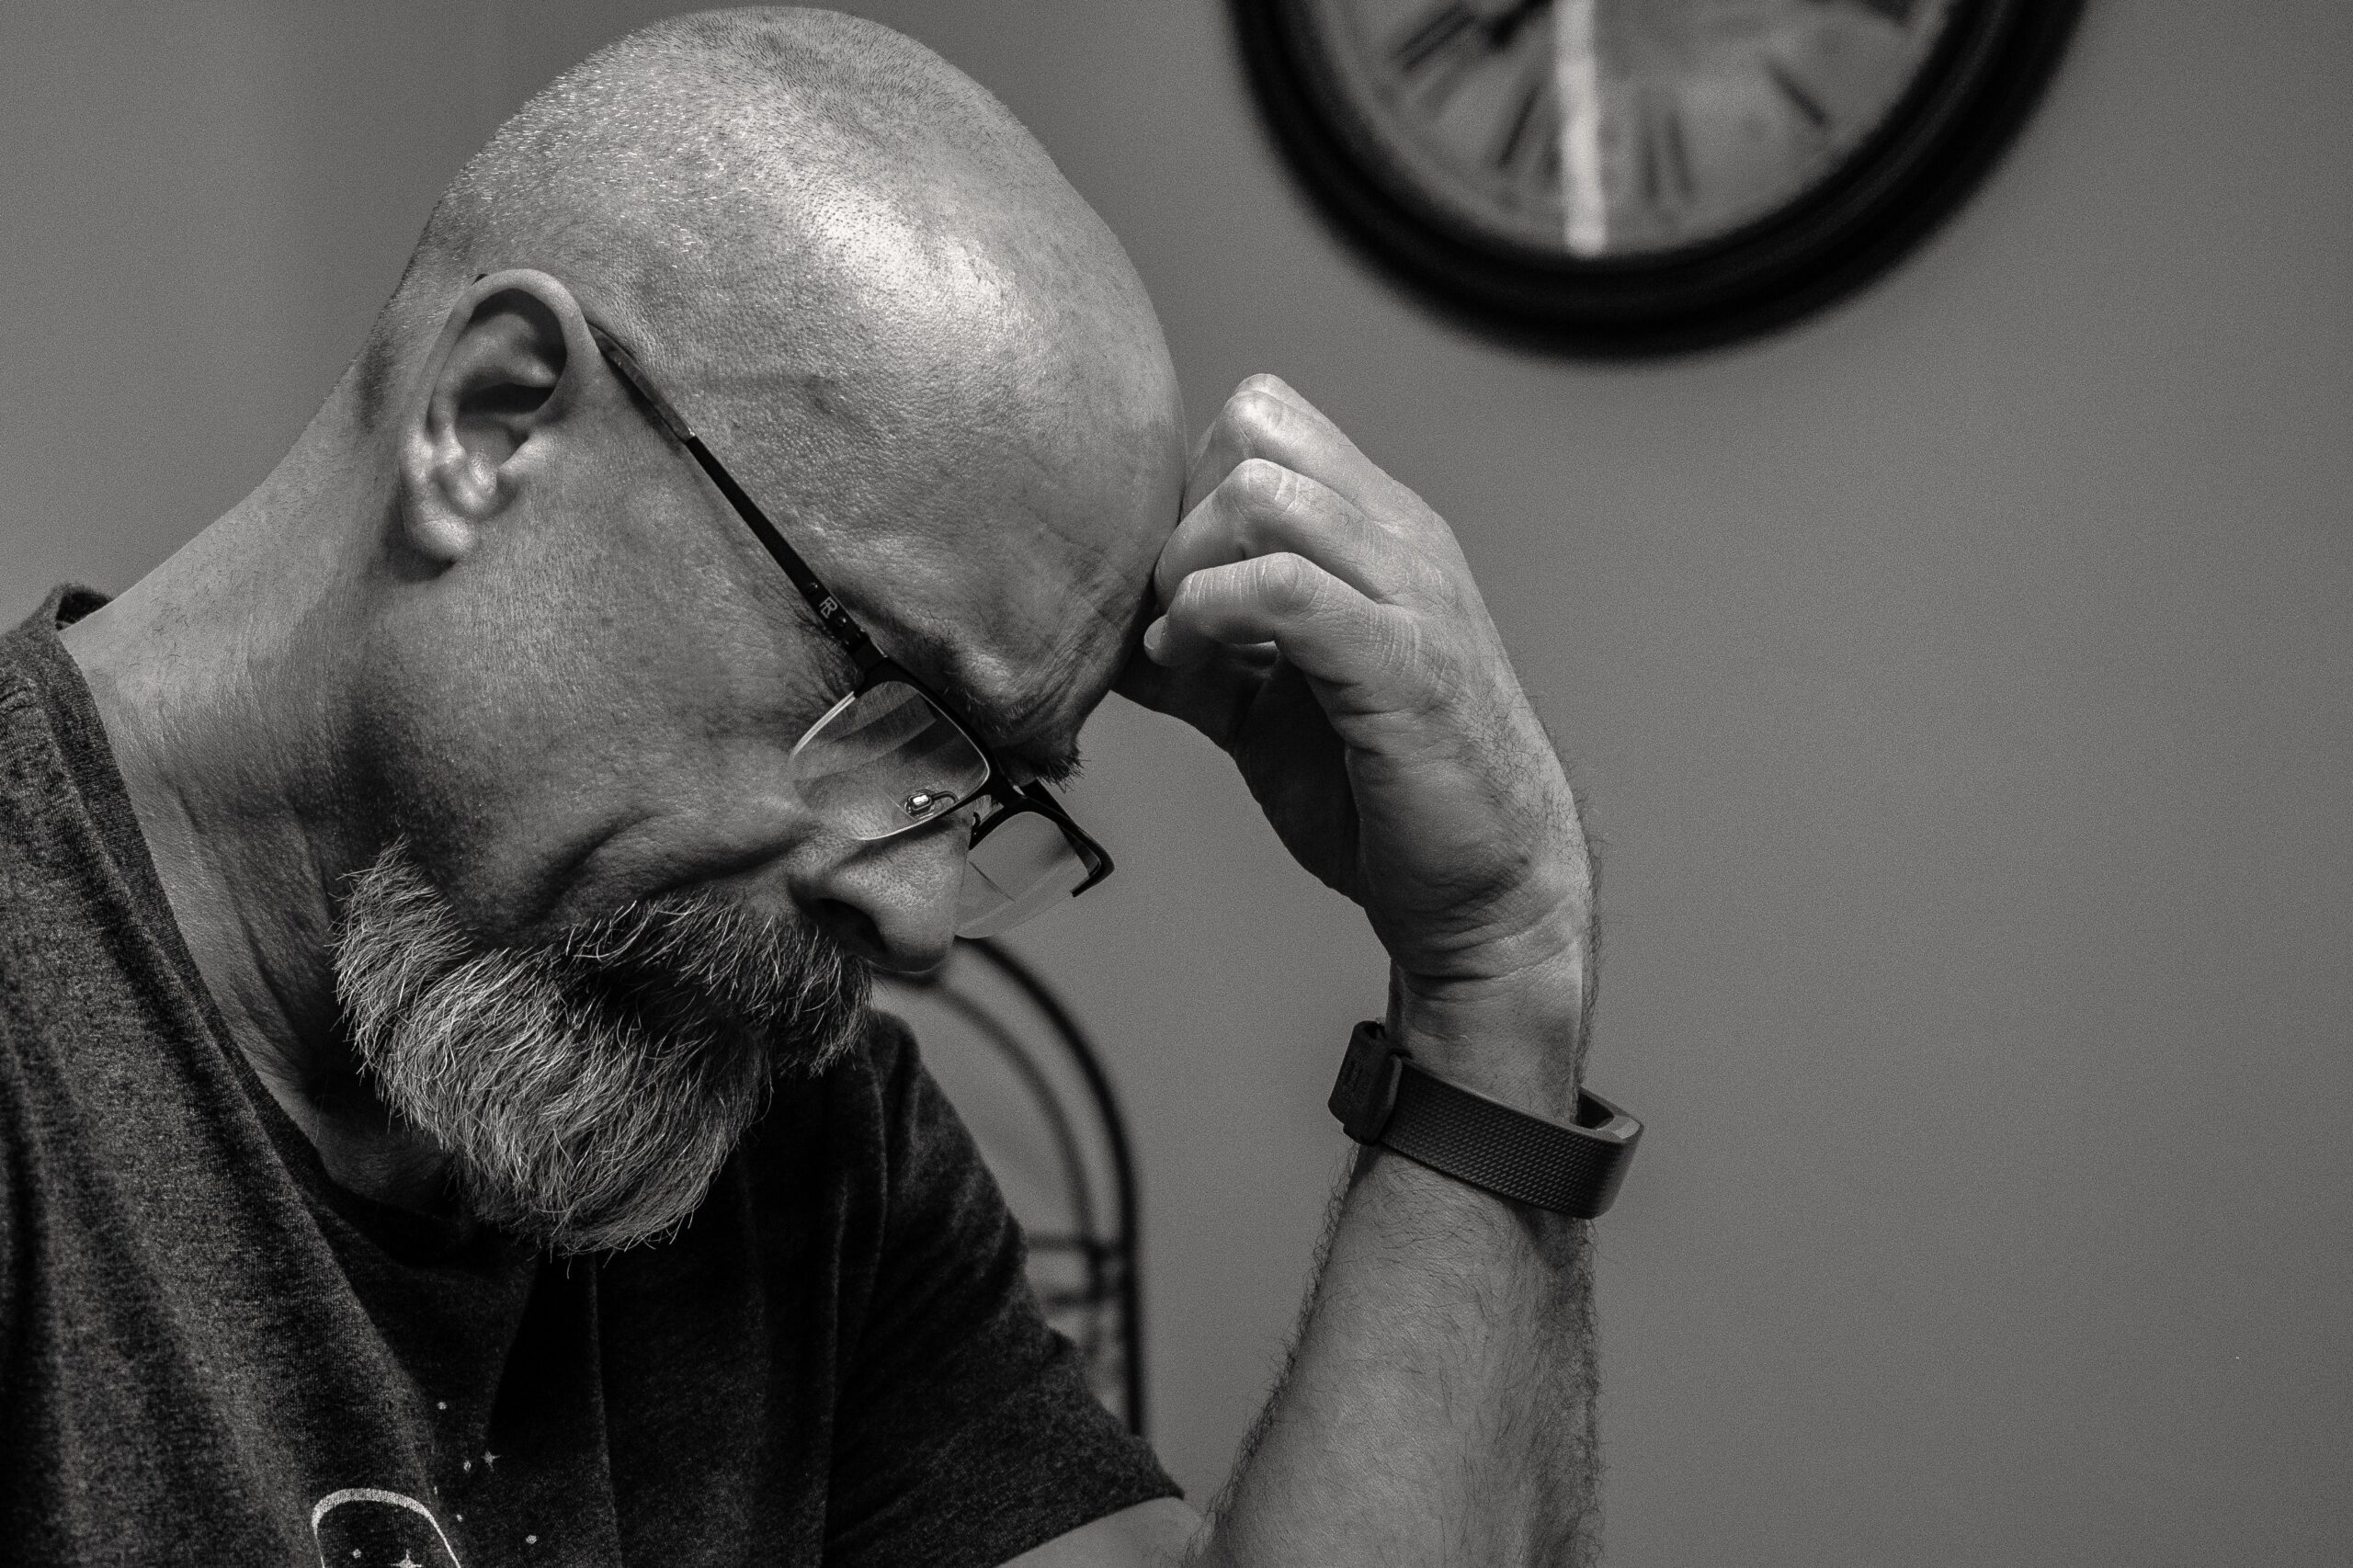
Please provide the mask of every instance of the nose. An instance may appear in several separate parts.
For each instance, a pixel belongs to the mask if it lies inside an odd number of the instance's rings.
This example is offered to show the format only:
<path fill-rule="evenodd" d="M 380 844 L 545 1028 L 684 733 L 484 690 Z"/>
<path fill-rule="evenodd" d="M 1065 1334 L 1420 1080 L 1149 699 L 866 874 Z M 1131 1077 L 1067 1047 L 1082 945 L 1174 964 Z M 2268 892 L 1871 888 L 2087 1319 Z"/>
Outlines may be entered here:
<path fill-rule="evenodd" d="M 813 869 L 795 896 L 822 927 L 853 953 L 888 973 L 921 973 L 936 968 L 949 957 L 953 943 L 970 835 L 960 815 L 926 828 L 885 840 L 856 845 Z"/>

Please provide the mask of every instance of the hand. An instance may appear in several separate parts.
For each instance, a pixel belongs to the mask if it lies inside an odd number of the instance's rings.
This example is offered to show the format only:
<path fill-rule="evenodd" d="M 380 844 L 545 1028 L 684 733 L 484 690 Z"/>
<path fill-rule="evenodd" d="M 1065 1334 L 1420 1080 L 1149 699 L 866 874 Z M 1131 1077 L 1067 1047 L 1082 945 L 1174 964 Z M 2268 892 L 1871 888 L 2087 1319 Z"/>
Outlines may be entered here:
<path fill-rule="evenodd" d="M 1375 466 L 1329 420 L 1278 378 L 1245 381 L 1205 433 L 1188 476 L 1184 517 L 1164 548 L 1154 580 L 1162 610 L 1120 687 L 1131 699 L 1188 721 L 1230 753 L 1285 846 L 1318 878 L 1362 905 L 1392 960 L 1392 1023 L 1420 1053 L 1472 1069 L 1502 1091 L 1526 1086 L 1572 1095 L 1591 974 L 1590 863 L 1573 794 L 1561 764 L 1518 683 L 1450 529 L 1419 497 Z M 1497 1044 L 1516 1036 L 1554 1046 L 1540 1063 Z"/>

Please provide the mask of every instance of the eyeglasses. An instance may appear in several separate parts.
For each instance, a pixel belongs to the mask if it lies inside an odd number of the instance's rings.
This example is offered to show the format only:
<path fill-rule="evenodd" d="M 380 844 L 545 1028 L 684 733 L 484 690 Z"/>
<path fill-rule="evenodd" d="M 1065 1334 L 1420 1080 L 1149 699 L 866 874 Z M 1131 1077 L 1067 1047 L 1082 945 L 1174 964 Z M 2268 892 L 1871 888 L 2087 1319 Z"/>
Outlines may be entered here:
<path fill-rule="evenodd" d="M 1037 782 L 1015 782 L 994 753 L 917 677 L 886 656 L 653 384 L 626 348 L 592 323 L 588 328 L 604 358 L 706 473 L 799 591 L 828 635 L 848 654 L 858 673 L 853 688 L 813 724 L 789 754 L 790 781 L 799 800 L 827 824 L 863 842 L 878 842 L 959 817 L 971 834 L 956 926 L 959 937 L 986 937 L 1017 926 L 1063 897 L 1081 894 L 1108 878 L 1113 861 Z"/>

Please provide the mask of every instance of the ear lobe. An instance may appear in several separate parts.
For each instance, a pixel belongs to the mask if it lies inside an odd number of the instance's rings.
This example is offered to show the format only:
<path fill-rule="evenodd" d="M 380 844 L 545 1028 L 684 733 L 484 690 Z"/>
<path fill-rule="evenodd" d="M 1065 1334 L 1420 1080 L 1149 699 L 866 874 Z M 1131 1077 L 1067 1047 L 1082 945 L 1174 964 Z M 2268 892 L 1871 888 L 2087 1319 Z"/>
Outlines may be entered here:
<path fill-rule="evenodd" d="M 400 457 L 404 529 L 409 546 L 441 565 L 453 564 L 472 551 L 482 527 L 506 511 L 528 482 L 534 439 L 563 420 L 573 409 L 582 349 L 595 353 L 578 304 L 563 284 L 544 273 L 517 269 L 478 278 L 455 303 L 426 366 L 425 397 L 403 434 Z"/>

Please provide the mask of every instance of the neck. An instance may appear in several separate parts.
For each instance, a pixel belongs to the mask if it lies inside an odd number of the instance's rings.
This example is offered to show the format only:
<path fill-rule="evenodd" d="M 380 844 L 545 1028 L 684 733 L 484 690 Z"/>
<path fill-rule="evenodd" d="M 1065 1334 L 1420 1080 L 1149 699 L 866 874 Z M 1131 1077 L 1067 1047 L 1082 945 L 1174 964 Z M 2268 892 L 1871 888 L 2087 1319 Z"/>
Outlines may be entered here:
<path fill-rule="evenodd" d="M 262 486 L 123 595 L 62 633 L 86 681 L 176 921 L 236 1044 L 339 1182 L 376 1199 L 428 1208 L 443 1172 L 438 1154 L 390 1118 L 357 1070 L 339 1027 L 330 949 L 337 888 L 381 846 L 352 805 L 365 798 L 340 769 L 352 637 L 337 622 L 338 608 L 351 603 L 349 556 L 369 538 L 369 517 L 383 515 L 359 462 L 336 460 L 326 412 Z"/>

